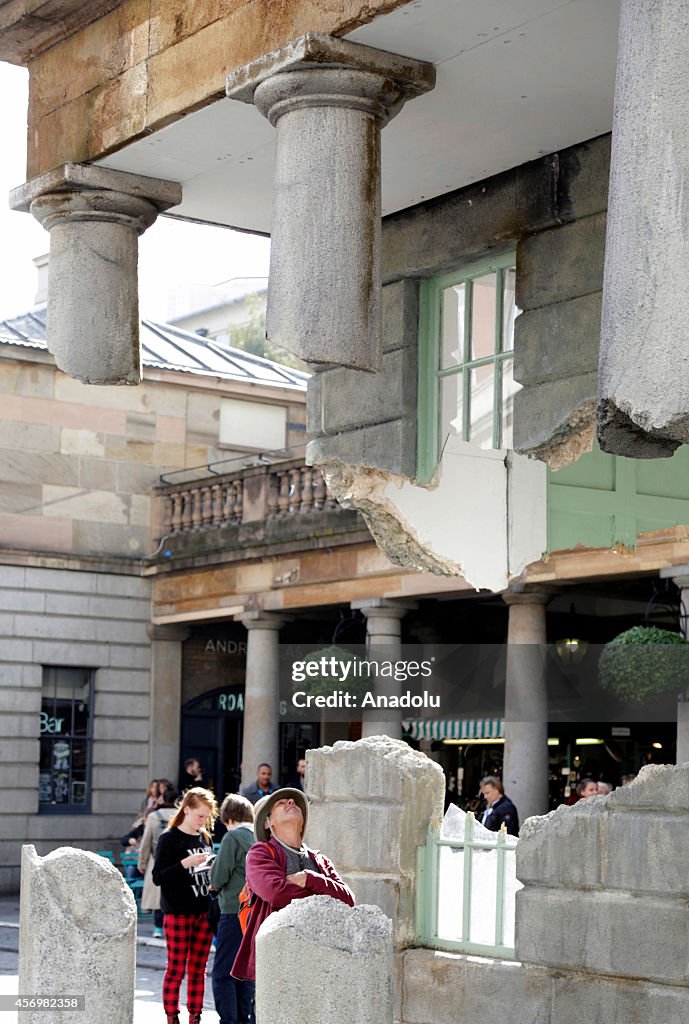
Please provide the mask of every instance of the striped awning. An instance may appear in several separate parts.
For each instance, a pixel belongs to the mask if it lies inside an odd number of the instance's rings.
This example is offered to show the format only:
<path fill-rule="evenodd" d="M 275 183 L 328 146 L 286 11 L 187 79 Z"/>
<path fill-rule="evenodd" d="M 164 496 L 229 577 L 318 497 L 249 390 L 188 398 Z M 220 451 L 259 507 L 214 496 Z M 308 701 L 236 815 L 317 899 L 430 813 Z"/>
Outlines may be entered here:
<path fill-rule="evenodd" d="M 500 719 L 472 719 L 462 720 L 442 719 L 438 720 L 410 719 L 403 722 L 405 730 L 410 732 L 412 739 L 433 739 L 437 740 L 450 739 L 460 740 L 495 739 L 504 738 L 504 722 Z"/>

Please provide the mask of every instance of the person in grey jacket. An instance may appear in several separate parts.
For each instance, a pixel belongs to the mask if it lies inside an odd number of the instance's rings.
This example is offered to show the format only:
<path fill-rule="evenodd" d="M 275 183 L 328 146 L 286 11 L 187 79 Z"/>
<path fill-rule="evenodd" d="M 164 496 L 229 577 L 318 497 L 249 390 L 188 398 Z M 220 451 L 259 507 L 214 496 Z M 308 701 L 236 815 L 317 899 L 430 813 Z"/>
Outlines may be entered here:
<path fill-rule="evenodd" d="M 254 809 L 249 799 L 236 793 L 226 797 L 221 807 L 220 816 L 228 830 L 223 839 L 211 871 L 211 886 L 217 891 L 220 914 L 218 924 L 212 982 L 216 1010 L 220 1018 L 220 1024 L 254 1024 L 253 1004 L 255 987 L 253 981 L 240 981 L 231 977 L 230 973 L 242 936 L 237 914 L 239 909 L 238 896 L 245 883 L 245 861 L 247 852 L 254 841 L 253 825 Z"/>

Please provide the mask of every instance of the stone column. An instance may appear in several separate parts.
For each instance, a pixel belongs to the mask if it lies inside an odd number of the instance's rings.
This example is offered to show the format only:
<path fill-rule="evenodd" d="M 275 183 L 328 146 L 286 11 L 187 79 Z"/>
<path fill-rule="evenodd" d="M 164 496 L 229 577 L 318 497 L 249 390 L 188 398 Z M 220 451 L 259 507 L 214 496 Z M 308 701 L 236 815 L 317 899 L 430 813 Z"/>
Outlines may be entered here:
<path fill-rule="evenodd" d="M 505 738 L 503 780 L 506 792 L 516 805 L 521 824 L 528 816 L 546 814 L 548 809 L 548 706 L 546 684 L 546 629 L 545 606 L 551 595 L 542 591 L 508 591 L 501 596 L 509 608 L 506 673 L 505 716 Z"/>
<path fill-rule="evenodd" d="M 149 625 L 147 630 L 151 641 L 151 671 L 149 737 L 149 778 L 160 777 L 177 780 L 179 772 L 179 752 L 182 685 L 182 645 L 191 633 L 186 626 L 164 625 Z"/>
<path fill-rule="evenodd" d="M 689 170 L 689 134 L 684 99 L 689 93 L 689 7 L 684 0 L 623 0 L 621 8 L 612 146 L 599 371 L 598 437 L 604 451 L 631 457 L 667 457 L 681 443 L 689 443 L 689 376 L 686 372 L 686 326 L 689 321 L 689 291 L 686 286 L 686 269 L 689 264 L 689 193 L 685 185 Z"/>
<path fill-rule="evenodd" d="M 42 857 L 37 856 L 34 846 L 22 847 L 21 893 L 19 939 L 19 993 L 31 996 L 85 996 L 85 1005 L 77 1009 L 31 1009 L 20 1015 L 23 1024 L 52 1024 L 57 1020 L 65 1024 L 132 1024 L 134 1009 L 136 927 L 137 912 L 133 895 L 119 871 L 103 857 L 78 849 L 61 847 Z"/>
<path fill-rule="evenodd" d="M 310 802 L 307 843 L 327 853 L 354 892 L 358 903 L 376 903 L 392 921 L 397 949 L 416 944 L 417 849 L 425 844 L 429 827 L 439 829 L 443 813 L 445 778 L 440 766 L 401 740 L 378 736 L 355 741 L 337 741 L 335 745 L 307 751 L 307 796 Z"/>
<path fill-rule="evenodd" d="M 676 756 L 676 764 L 683 764 L 689 761 L 689 686 L 678 695 L 677 708 Z M 660 570 L 660 574 L 662 578 L 670 577 L 679 589 L 681 602 L 680 629 L 685 639 L 689 639 L 689 621 L 685 617 L 689 612 L 689 564 Z"/>
<path fill-rule="evenodd" d="M 271 236 L 271 258 L 266 332 L 270 340 L 313 364 L 336 364 L 366 370 L 378 370 L 381 361 L 380 286 L 380 129 L 400 111 L 405 101 L 433 88 L 436 73 L 432 65 L 332 37 L 310 33 L 228 75 L 227 96 L 254 104 L 277 129 Z"/>
<path fill-rule="evenodd" d="M 392 924 L 379 908 L 372 906 L 350 907 L 329 896 L 313 896 L 307 899 L 296 901 L 271 916 L 260 929 L 256 943 L 256 1015 L 261 1024 L 301 1024 L 305 1021 L 340 1024 L 393 1024 L 393 957 Z M 318 968 L 314 972 L 313 953 L 318 948 Z M 327 978 L 325 985 L 318 980 Z"/>
<path fill-rule="evenodd" d="M 47 320 L 48 346 L 60 369 L 88 384 L 138 384 L 141 378 L 138 297 L 138 236 L 153 223 L 160 212 L 180 203 L 182 195 L 180 184 L 87 165 L 69 163 L 31 180 L 11 193 L 10 204 L 14 210 L 30 211 L 50 233 L 50 247 Z"/>
<path fill-rule="evenodd" d="M 351 602 L 351 607 L 362 612 L 367 622 L 367 657 L 371 659 L 396 661 L 401 657 L 401 621 L 407 612 L 418 606 L 413 602 L 401 602 L 383 599 L 367 599 Z M 400 738 L 402 731 L 401 727 L 402 715 L 398 712 L 391 711 L 387 718 L 382 711 L 371 716 L 364 713 L 362 731 L 362 736 L 386 735 L 395 738 Z M 398 695 L 402 690 L 402 684 L 386 677 L 384 692 L 391 695 L 394 687 Z M 371 689 L 378 692 L 378 687 L 372 684 Z"/>
<path fill-rule="evenodd" d="M 248 631 L 244 704 L 242 755 L 242 787 L 255 782 L 258 763 L 270 763 L 276 780 L 279 770 L 279 724 L 278 711 L 279 631 L 287 620 L 266 612 L 249 612 L 241 617 L 241 621 Z"/>

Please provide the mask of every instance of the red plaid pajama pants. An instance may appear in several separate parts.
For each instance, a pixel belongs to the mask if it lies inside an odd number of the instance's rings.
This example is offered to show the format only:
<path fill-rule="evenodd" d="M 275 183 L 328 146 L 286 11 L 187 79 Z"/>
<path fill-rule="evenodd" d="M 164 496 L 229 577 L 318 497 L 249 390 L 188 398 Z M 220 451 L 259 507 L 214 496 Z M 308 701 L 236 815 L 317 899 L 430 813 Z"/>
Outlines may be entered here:
<path fill-rule="evenodd" d="M 179 996 L 181 984 L 185 974 L 187 975 L 187 1006 L 190 1014 L 202 1013 L 205 981 L 205 969 L 213 937 L 205 914 L 190 916 L 164 914 L 164 931 L 167 947 L 167 963 L 163 986 L 163 1003 L 166 1014 L 171 1015 L 179 1011 Z"/>

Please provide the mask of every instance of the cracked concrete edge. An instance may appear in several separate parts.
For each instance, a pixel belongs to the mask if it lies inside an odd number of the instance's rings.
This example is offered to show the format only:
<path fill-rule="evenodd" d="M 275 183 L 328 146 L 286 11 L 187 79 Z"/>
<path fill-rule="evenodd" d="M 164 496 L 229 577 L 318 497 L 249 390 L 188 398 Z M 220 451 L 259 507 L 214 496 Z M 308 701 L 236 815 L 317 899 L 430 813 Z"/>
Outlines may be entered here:
<path fill-rule="evenodd" d="M 595 402 L 590 400 L 575 408 L 546 441 L 529 447 L 516 449 L 517 453 L 538 459 L 546 463 L 551 470 L 558 470 L 575 462 L 585 453 L 591 451 L 596 433 Z"/>
<path fill-rule="evenodd" d="M 451 560 L 443 558 L 428 548 L 420 539 L 417 532 L 384 493 L 390 483 L 400 487 L 410 481 L 405 477 L 377 470 L 363 465 L 350 465 L 335 461 L 320 462 L 318 467 L 323 473 L 330 492 L 343 507 L 357 509 L 362 515 L 375 541 L 392 563 L 399 566 L 444 576 L 460 576 L 465 579 L 463 566 Z"/>
<path fill-rule="evenodd" d="M 607 453 L 634 458 L 670 458 L 683 442 L 672 435 L 687 436 L 687 415 L 682 415 L 666 425 L 663 429 L 649 429 L 641 425 L 632 416 L 630 408 L 618 405 L 610 398 L 599 399 L 597 407 L 597 435 L 601 449 Z"/>

